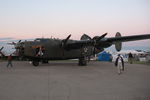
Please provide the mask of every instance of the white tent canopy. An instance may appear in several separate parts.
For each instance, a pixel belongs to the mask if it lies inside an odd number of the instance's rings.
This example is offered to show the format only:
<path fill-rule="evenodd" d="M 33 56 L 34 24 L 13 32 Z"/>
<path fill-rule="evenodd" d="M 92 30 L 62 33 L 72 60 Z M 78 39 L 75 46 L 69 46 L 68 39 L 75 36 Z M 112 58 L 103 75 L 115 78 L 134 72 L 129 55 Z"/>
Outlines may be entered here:
<path fill-rule="evenodd" d="M 119 54 L 129 54 L 130 53 L 138 55 L 139 54 L 143 54 L 145 53 L 141 51 L 131 50 L 123 50 L 119 52 L 116 53 Z"/>

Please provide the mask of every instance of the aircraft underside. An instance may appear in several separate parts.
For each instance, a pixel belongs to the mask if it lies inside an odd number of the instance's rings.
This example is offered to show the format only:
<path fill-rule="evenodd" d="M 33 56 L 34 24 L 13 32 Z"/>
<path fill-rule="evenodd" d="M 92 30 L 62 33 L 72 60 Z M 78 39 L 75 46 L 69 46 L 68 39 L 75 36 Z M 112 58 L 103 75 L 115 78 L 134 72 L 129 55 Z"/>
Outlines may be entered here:
<path fill-rule="evenodd" d="M 56 57 L 50 58 L 46 58 L 38 57 L 40 58 L 36 57 L 31 57 L 27 56 L 29 57 L 26 56 L 26 58 L 28 58 L 31 62 L 32 60 L 32 64 L 35 66 L 38 66 L 40 62 L 44 63 L 48 63 L 50 59 L 51 60 L 65 60 L 74 59 L 78 59 L 79 63 L 78 61 L 78 65 L 82 66 L 86 66 L 87 65 L 87 61 L 90 60 L 90 55 L 88 58 L 87 56 L 79 57 L 68 58 Z"/>

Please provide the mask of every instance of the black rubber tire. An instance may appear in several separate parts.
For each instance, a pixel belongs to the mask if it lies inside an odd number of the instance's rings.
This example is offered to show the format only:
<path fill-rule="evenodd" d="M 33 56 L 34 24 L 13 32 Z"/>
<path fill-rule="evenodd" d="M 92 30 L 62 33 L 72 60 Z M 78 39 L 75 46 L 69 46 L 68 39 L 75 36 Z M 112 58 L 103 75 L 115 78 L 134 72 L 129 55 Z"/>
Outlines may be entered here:
<path fill-rule="evenodd" d="M 39 67 L 39 61 L 32 61 L 33 66 L 37 67 L 38 65 Z"/>
<path fill-rule="evenodd" d="M 79 64 L 77 65 L 82 66 L 87 66 L 87 61 L 86 57 L 83 57 L 79 58 Z"/>

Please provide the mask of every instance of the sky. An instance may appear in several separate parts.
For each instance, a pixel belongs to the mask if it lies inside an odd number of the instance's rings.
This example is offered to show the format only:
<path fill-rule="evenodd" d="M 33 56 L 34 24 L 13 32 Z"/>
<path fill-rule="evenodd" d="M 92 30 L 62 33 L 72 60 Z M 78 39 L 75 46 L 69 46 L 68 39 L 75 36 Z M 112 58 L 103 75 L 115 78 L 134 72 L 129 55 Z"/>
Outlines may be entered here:
<path fill-rule="evenodd" d="M 64 39 L 71 33 L 71 39 L 79 39 L 83 34 L 87 34 L 92 37 L 101 35 L 107 32 L 108 36 L 106 37 L 111 37 L 115 36 L 116 32 L 120 32 L 124 36 L 128 35 L 145 34 L 150 34 L 150 0 L 0 0 L 0 40 L 11 38 L 18 39 L 27 39 L 43 37 L 48 38 L 52 36 L 58 38 Z M 129 42 L 130 45 L 134 45 L 141 44 L 143 47 L 143 44 L 147 46 L 149 41 L 150 44 L 150 39 L 142 41 L 134 43 Z"/>

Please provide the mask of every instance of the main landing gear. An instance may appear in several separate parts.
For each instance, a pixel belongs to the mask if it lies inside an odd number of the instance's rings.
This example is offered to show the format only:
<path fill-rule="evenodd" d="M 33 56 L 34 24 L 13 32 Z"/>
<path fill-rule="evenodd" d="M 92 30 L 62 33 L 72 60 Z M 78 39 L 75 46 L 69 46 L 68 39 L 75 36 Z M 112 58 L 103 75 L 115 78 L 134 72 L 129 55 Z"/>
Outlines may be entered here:
<path fill-rule="evenodd" d="M 38 60 L 33 60 L 32 62 L 33 66 L 37 67 L 38 66 L 39 66 L 40 61 Z M 48 60 L 42 60 L 42 62 L 41 60 L 42 64 L 48 64 Z"/>
<path fill-rule="evenodd" d="M 33 60 L 32 62 L 33 66 L 37 67 L 38 65 L 39 67 L 39 61 L 37 60 Z"/>
<path fill-rule="evenodd" d="M 80 58 L 79 59 L 79 66 L 86 66 L 87 65 L 87 61 L 86 57 L 82 57 Z"/>
<path fill-rule="evenodd" d="M 81 57 L 79 59 L 79 66 L 86 66 L 87 64 L 87 49 L 88 51 L 87 47 L 85 47 L 81 49 Z"/>

